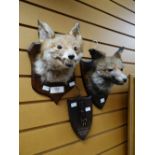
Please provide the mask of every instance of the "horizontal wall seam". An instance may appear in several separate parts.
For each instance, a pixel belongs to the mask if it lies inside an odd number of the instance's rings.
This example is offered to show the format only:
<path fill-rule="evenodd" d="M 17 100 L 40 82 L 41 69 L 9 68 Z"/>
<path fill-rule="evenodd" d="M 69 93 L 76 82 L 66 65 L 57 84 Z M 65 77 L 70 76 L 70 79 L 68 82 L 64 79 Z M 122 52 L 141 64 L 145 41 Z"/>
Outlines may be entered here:
<path fill-rule="evenodd" d="M 27 104 L 37 104 L 41 102 L 49 102 L 52 100 L 48 99 L 46 100 L 41 100 L 27 101 L 22 101 L 18 103 L 22 105 Z M 122 94 L 120 95 L 124 94 L 125 95 L 126 94 L 127 96 L 128 92 L 124 91 L 126 92 L 117 92 L 113 93 L 115 92 L 108 94 L 111 95 L 117 95 Z M 67 98 L 63 98 L 59 101 L 70 99 L 75 97 L 69 97 Z M 85 97 L 87 96 L 82 96 Z M 59 103 L 58 102 L 58 104 L 59 104 Z"/>
<path fill-rule="evenodd" d="M 75 144 L 81 141 L 81 140 L 78 139 L 78 140 L 68 143 L 65 144 L 60 146 L 49 149 L 41 152 L 35 153 L 35 155 L 42 155 L 42 154 L 57 150 L 61 148 L 63 148 L 70 145 Z M 124 127 L 128 124 L 124 124 L 122 125 L 117 127 L 104 131 L 101 132 L 91 136 L 88 136 L 87 139 L 90 139 L 97 136 L 107 133 L 111 131 L 116 130 L 120 128 Z"/>
<path fill-rule="evenodd" d="M 47 102 L 52 100 L 34 100 L 32 101 L 20 101 L 19 104 L 33 104 L 31 103 L 36 104 L 39 102 Z M 127 90 L 123 92 L 113 92 L 108 95 L 115 95 L 124 94 L 128 94 L 128 90 Z M 75 97 L 76 96 L 73 97 L 63 98 L 59 101 L 70 99 L 74 99 Z M 88 97 L 86 96 L 80 95 L 83 97 Z"/>
<path fill-rule="evenodd" d="M 112 32 L 127 36 L 127 37 L 134 38 L 135 38 L 135 36 L 125 33 L 112 29 L 107 27 L 96 24 L 89 21 L 86 21 L 86 20 L 75 17 L 68 14 L 63 13 L 53 9 L 43 6 L 30 2 L 23 0 L 19 0 L 22 2 L 26 3 L 30 5 L 32 5 L 39 8 L 44 9 L 48 11 L 56 13 L 70 18 L 75 19 L 79 21 L 84 22 L 91 25 L 101 28 L 105 29 L 109 31 L 113 31 Z"/>
<path fill-rule="evenodd" d="M 136 12 L 123 5 L 113 0 L 110 0 L 110 1 L 119 6 L 133 13 L 134 13 Z"/>
<path fill-rule="evenodd" d="M 20 134 L 21 133 L 29 131 L 32 131 L 38 129 L 47 128 L 45 127 L 50 127 L 61 124 L 69 123 L 69 120 L 63 120 L 65 121 L 61 121 L 49 124 L 37 126 L 35 127 L 24 129 L 19 130 Z M 119 108 L 121 109 L 117 109 L 105 112 L 97 114 L 93 114 L 93 118 L 94 117 L 107 114 L 115 113 L 115 112 L 127 110 L 127 108 Z"/>
<path fill-rule="evenodd" d="M 78 140 L 68 143 L 65 144 L 54 148 L 50 149 L 37 153 L 34 154 L 36 155 L 43 155 L 43 153 L 45 153 L 57 150 L 61 148 L 63 148 L 70 145 L 80 142 L 82 140 Z M 87 137 L 87 139 L 90 139 L 97 136 L 110 132 L 118 129 L 126 126 L 127 124 L 126 123 L 122 125 L 114 128 L 109 129 L 105 131 L 103 131 L 93 135 Z"/>
<path fill-rule="evenodd" d="M 135 65 L 135 62 L 133 62 L 123 61 L 124 64 L 130 64 Z M 27 49 L 23 49 L 19 48 L 19 52 L 28 52 L 28 50 Z M 91 60 L 91 58 L 87 57 L 81 57 L 85 59 Z M 21 75 L 21 74 L 20 73 L 20 75 Z"/>
<path fill-rule="evenodd" d="M 100 44 L 108 46 L 120 48 L 121 46 L 116 45 L 103 42 L 99 41 L 98 40 L 98 44 Z M 29 25 L 21 23 L 19 23 L 19 27 L 20 26 L 33 29 L 37 30 L 38 28 L 34 26 Z M 86 38 L 83 37 L 83 40 L 91 42 L 95 43 L 94 42 L 96 41 Z M 129 50 L 133 52 L 136 50 L 131 48 L 125 47 L 126 50 Z M 65 33 L 56 32 L 55 33 L 59 34 L 63 34 Z"/>
<path fill-rule="evenodd" d="M 115 14 L 112 14 L 108 12 L 93 6 L 94 5 L 91 5 L 80 0 L 75 0 L 75 1 L 80 3 L 84 5 L 94 9 L 101 12 L 113 17 L 124 22 L 132 25 L 135 26 L 135 24 L 129 21 L 114 15 Z"/>
<path fill-rule="evenodd" d="M 101 155 L 99 154 L 105 153 L 112 150 L 113 149 L 114 149 L 122 145 L 122 144 L 126 144 L 127 142 L 127 140 L 124 141 L 108 149 L 96 154 L 97 155 Z"/>

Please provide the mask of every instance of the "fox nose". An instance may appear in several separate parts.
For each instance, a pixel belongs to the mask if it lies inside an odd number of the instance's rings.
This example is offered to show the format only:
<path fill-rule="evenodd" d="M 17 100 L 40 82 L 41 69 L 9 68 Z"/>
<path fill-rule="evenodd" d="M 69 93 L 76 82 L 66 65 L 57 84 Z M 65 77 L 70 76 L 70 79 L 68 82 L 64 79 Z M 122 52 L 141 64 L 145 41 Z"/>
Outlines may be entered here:
<path fill-rule="evenodd" d="M 126 82 L 127 80 L 127 78 L 125 78 L 124 77 L 123 82 Z"/>
<path fill-rule="evenodd" d="M 68 58 L 72 60 L 72 58 L 73 60 L 75 56 L 73 55 L 69 55 Z"/>

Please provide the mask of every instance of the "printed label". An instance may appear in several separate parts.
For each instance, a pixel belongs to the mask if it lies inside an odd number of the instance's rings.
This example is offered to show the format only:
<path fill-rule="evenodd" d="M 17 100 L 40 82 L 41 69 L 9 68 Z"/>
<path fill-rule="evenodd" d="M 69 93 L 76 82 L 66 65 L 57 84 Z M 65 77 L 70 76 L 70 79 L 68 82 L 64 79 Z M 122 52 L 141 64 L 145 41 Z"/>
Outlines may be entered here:
<path fill-rule="evenodd" d="M 71 102 L 71 108 L 77 107 L 77 102 L 73 102 L 72 104 Z"/>
<path fill-rule="evenodd" d="M 91 111 L 91 107 L 86 107 L 85 110 L 86 112 Z"/>
<path fill-rule="evenodd" d="M 58 86 L 56 87 L 52 87 L 50 88 L 50 92 L 51 94 L 64 93 L 64 89 L 65 91 L 64 86 Z"/>
<path fill-rule="evenodd" d="M 104 97 L 103 99 L 102 97 L 100 100 L 100 103 L 104 103 L 105 101 Z"/>
<path fill-rule="evenodd" d="M 43 85 L 42 90 L 49 92 L 50 89 L 51 88 L 45 85 Z"/>
<path fill-rule="evenodd" d="M 70 83 L 69 81 L 69 87 L 71 87 L 75 86 L 75 81 L 71 81 Z"/>

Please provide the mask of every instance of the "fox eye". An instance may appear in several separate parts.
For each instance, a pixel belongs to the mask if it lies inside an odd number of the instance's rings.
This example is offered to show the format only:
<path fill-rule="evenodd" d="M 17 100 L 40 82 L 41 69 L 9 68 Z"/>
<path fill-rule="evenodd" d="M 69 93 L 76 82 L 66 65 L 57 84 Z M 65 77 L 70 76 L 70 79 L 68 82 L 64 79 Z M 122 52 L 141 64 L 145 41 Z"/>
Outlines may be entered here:
<path fill-rule="evenodd" d="M 61 45 L 57 45 L 58 50 L 59 49 L 62 49 L 62 46 Z"/>
<path fill-rule="evenodd" d="M 77 47 L 75 45 L 74 50 L 77 51 Z"/>
<path fill-rule="evenodd" d="M 123 68 L 119 69 L 122 71 L 123 71 Z"/>
<path fill-rule="evenodd" d="M 109 72 L 113 71 L 113 69 L 108 69 Z"/>

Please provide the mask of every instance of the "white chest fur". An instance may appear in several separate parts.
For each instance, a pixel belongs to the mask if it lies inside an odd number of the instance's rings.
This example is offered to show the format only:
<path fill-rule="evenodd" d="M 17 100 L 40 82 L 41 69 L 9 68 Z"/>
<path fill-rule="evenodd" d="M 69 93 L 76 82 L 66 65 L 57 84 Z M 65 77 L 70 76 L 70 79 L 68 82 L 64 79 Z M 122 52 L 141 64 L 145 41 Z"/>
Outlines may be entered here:
<path fill-rule="evenodd" d="M 35 73 L 41 76 L 41 81 L 44 82 L 42 81 L 55 82 L 66 82 L 70 79 L 73 74 L 74 68 L 71 68 L 63 70 L 57 71 L 58 70 L 53 71 L 55 70 L 50 70 L 50 66 L 47 63 L 40 59 L 39 59 L 35 61 L 34 65 L 34 69 Z"/>

